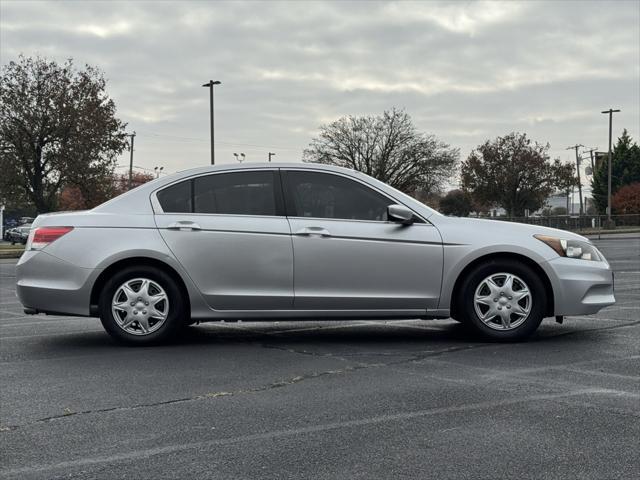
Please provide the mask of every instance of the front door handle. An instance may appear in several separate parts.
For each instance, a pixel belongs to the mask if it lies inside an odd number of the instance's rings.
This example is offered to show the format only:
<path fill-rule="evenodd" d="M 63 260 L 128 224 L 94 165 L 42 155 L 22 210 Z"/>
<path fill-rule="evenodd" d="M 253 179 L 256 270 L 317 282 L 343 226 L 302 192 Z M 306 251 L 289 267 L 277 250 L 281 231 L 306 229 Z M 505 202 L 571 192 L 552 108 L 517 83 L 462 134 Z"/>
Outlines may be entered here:
<path fill-rule="evenodd" d="M 327 237 L 331 236 L 330 232 L 326 228 L 320 227 L 305 227 L 295 232 L 296 235 L 307 236 L 318 236 Z"/>
<path fill-rule="evenodd" d="M 167 226 L 167 229 L 174 230 L 201 230 L 201 228 L 197 223 L 189 221 L 178 221 L 173 223 L 172 223 Z"/>

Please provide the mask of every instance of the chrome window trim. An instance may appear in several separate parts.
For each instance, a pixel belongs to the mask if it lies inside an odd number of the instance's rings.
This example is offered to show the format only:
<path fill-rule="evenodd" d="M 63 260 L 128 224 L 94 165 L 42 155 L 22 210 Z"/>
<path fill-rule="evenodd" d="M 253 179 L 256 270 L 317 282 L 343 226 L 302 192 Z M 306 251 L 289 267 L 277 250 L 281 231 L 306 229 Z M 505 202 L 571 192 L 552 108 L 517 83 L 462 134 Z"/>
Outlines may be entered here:
<path fill-rule="evenodd" d="M 244 218 L 247 217 L 260 219 L 269 218 L 277 218 L 284 219 L 289 218 L 283 215 L 262 215 L 240 214 L 207 213 L 184 212 L 161 212 L 154 214 L 159 216 L 174 215 L 205 216 L 210 217 L 210 216 L 221 217 L 240 217 Z"/>
<path fill-rule="evenodd" d="M 309 217 L 289 216 L 285 218 L 300 220 L 313 220 L 324 221 L 343 222 L 347 222 L 370 223 L 378 224 L 401 225 L 397 222 L 389 221 L 370 220 L 350 219 L 333 218 L 317 217 Z M 418 226 L 423 225 L 428 226 L 432 226 L 434 225 L 430 222 L 424 219 L 424 223 L 415 223 L 405 226 Z"/>

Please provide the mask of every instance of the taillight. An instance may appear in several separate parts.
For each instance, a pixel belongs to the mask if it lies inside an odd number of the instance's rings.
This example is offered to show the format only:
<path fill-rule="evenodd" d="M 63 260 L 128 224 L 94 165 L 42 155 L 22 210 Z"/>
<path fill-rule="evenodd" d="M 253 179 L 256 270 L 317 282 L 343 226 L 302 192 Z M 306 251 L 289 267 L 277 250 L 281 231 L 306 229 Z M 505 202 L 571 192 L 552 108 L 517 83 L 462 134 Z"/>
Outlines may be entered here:
<path fill-rule="evenodd" d="M 73 230 L 73 227 L 67 226 L 60 227 L 39 227 L 31 231 L 26 249 L 38 250 L 43 248 Z"/>

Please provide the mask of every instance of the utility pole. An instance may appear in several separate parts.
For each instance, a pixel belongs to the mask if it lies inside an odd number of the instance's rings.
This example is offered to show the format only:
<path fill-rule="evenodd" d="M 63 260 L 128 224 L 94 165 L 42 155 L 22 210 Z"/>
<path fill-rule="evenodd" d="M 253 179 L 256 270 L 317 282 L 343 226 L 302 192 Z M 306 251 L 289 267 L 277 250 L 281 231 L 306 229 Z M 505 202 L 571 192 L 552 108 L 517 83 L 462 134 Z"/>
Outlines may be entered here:
<path fill-rule="evenodd" d="M 222 83 L 219 81 L 215 81 L 211 80 L 207 83 L 202 85 L 202 87 L 208 87 L 210 90 L 210 127 L 211 149 L 211 165 L 215 165 L 215 159 L 214 136 L 214 85 L 219 85 Z"/>
<path fill-rule="evenodd" d="M 593 152 L 598 150 L 598 147 L 596 147 L 588 150 L 590 154 L 591 165 L 592 171 L 592 175 L 596 174 L 595 173 L 595 165 Z"/>
<path fill-rule="evenodd" d="M 609 132 L 608 155 L 608 187 L 607 210 L 608 222 L 611 223 L 611 188 L 612 166 L 612 117 L 613 113 L 620 112 L 620 109 L 614 109 L 610 108 L 609 110 L 600 112 L 603 114 L 609 114 Z"/>
<path fill-rule="evenodd" d="M 133 133 L 128 135 L 131 138 L 130 143 L 130 164 L 129 168 L 128 189 L 130 190 L 132 189 L 132 185 L 133 163 L 134 141 L 135 135 L 136 137 L 136 132 L 134 131 Z"/>
<path fill-rule="evenodd" d="M 580 170 L 580 157 L 578 151 L 579 147 L 585 147 L 581 144 L 577 144 L 573 146 L 567 147 L 567 150 L 575 149 L 576 160 L 577 174 L 578 183 L 579 197 L 579 202 L 580 208 L 579 215 L 583 215 L 583 203 L 581 183 Z"/>
<path fill-rule="evenodd" d="M 268 152 L 268 161 L 271 162 L 272 155 L 273 156 L 277 155 L 276 154 L 271 152 Z"/>

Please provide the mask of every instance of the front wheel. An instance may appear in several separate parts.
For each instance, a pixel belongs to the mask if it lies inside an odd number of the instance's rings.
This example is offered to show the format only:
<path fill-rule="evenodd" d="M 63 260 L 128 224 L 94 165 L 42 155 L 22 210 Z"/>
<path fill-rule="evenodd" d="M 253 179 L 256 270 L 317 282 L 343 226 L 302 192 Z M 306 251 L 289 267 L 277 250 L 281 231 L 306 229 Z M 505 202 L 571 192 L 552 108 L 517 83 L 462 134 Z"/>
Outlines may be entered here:
<path fill-rule="evenodd" d="M 536 330 L 543 319 L 547 301 L 544 286 L 536 272 L 526 265 L 517 261 L 496 259 L 477 266 L 464 280 L 458 295 L 458 309 L 465 325 L 486 338 L 501 341 L 518 341 L 527 338 Z"/>
<path fill-rule="evenodd" d="M 162 270 L 148 266 L 128 267 L 116 274 L 107 281 L 101 293 L 99 307 L 101 321 L 106 331 L 117 340 L 124 343 L 143 345 L 159 343 L 175 337 L 184 323 L 182 317 L 187 311 L 182 293 L 172 278 Z"/>

